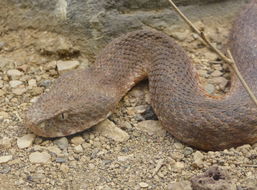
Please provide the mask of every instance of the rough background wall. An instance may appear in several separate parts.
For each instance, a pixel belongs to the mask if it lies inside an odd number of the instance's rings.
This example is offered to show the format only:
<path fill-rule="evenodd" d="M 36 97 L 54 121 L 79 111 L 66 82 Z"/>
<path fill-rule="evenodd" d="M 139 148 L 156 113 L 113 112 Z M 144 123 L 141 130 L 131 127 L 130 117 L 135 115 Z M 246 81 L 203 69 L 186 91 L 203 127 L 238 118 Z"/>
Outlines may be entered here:
<path fill-rule="evenodd" d="M 100 49 L 113 38 L 127 32 L 142 28 L 150 27 L 160 30 L 168 29 L 179 23 L 183 23 L 170 7 L 168 0 L 79 0 L 0 0 L 0 17 L 2 24 L 0 26 L 0 32 L 11 30 L 16 30 L 29 27 L 41 30 L 46 30 L 60 33 L 67 36 L 80 47 L 81 51 L 87 54 L 92 55 Z M 230 17 L 248 0 L 175 0 L 174 2 L 180 5 L 181 10 L 193 20 L 203 19 L 207 17 L 211 17 L 222 20 L 222 17 Z"/>

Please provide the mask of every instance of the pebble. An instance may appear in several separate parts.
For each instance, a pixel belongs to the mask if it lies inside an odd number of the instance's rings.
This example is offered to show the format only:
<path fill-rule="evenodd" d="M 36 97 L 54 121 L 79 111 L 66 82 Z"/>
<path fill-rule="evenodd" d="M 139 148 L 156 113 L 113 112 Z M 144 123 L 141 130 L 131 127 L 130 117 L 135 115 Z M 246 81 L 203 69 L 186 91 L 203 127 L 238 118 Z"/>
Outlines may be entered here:
<path fill-rule="evenodd" d="M 127 133 L 119 128 L 111 121 L 107 119 L 101 122 L 97 125 L 95 127 L 95 131 L 106 137 L 118 142 L 120 142 L 127 141 L 130 137 Z"/>
<path fill-rule="evenodd" d="M 46 152 L 34 152 L 29 155 L 29 159 L 31 163 L 45 163 L 49 162 L 51 158 L 50 154 L 49 154 Z"/>
<path fill-rule="evenodd" d="M 65 150 L 67 149 L 69 144 L 67 138 L 65 137 L 61 137 L 63 138 L 60 138 L 54 141 L 54 145 L 55 143 L 60 149 Z"/>
<path fill-rule="evenodd" d="M 6 92 L 1 89 L 0 90 L 0 96 L 4 96 Z"/>
<path fill-rule="evenodd" d="M 26 92 L 26 88 L 22 87 L 20 88 L 16 88 L 12 90 L 12 94 L 13 93 L 16 95 L 21 95 Z"/>
<path fill-rule="evenodd" d="M 14 80 L 17 79 L 23 75 L 24 73 L 20 71 L 15 69 L 12 69 L 7 71 L 7 75 L 12 79 Z"/>
<path fill-rule="evenodd" d="M 208 84 L 204 85 L 204 90 L 209 94 L 213 94 L 215 90 L 215 86 L 211 84 Z"/>
<path fill-rule="evenodd" d="M 31 79 L 28 81 L 28 85 L 31 87 L 36 87 L 37 85 L 37 83 L 35 79 Z"/>
<path fill-rule="evenodd" d="M 23 84 L 22 81 L 16 80 L 11 80 L 9 83 L 9 85 L 13 88 L 17 87 L 18 86 Z"/>
<path fill-rule="evenodd" d="M 78 145 L 74 147 L 74 152 L 79 153 L 83 152 L 83 147 L 80 145 Z"/>
<path fill-rule="evenodd" d="M 186 147 L 184 150 L 184 155 L 187 156 L 192 154 L 193 153 L 193 149 L 190 147 Z"/>
<path fill-rule="evenodd" d="M 141 188 L 147 188 L 149 185 L 148 184 L 144 182 L 140 182 L 139 185 Z"/>
<path fill-rule="evenodd" d="M 119 156 L 118 155 L 117 160 L 123 162 L 128 160 L 134 157 L 134 155 L 132 154 L 130 155 L 123 156 Z"/>
<path fill-rule="evenodd" d="M 170 190 L 192 190 L 191 183 L 190 181 L 183 181 L 179 182 L 175 182 L 168 185 L 167 189 Z"/>
<path fill-rule="evenodd" d="M 227 85 L 228 81 L 226 78 L 222 77 L 214 77 L 216 78 L 209 79 L 209 82 L 213 84 L 220 84 Z"/>
<path fill-rule="evenodd" d="M 211 76 L 215 77 L 219 77 L 223 75 L 223 73 L 221 71 L 217 70 L 215 70 L 215 71 L 211 73 Z"/>
<path fill-rule="evenodd" d="M 28 134 L 26 135 L 25 135 L 17 139 L 17 144 L 20 149 L 23 149 L 31 146 L 36 136 L 33 134 Z"/>
<path fill-rule="evenodd" d="M 12 157 L 12 155 L 9 155 L 5 156 L 0 156 L 0 164 L 5 163 L 9 162 L 8 161 L 12 160 L 13 155 Z"/>
<path fill-rule="evenodd" d="M 200 151 L 196 151 L 193 155 L 194 163 L 193 161 L 193 166 L 200 168 L 204 167 L 203 166 L 203 160 L 204 156 Z"/>
<path fill-rule="evenodd" d="M 82 145 L 80 144 L 84 143 L 84 139 L 80 136 L 75 136 L 77 137 L 73 137 L 71 140 L 71 143 L 75 145 Z"/>
<path fill-rule="evenodd" d="M 6 149 L 11 147 L 12 143 L 11 144 L 11 139 L 6 137 L 2 137 L 4 138 L 0 139 L 0 148 L 2 149 Z"/>
<path fill-rule="evenodd" d="M 172 32 L 171 36 L 172 34 L 172 38 L 173 37 L 178 40 L 180 41 L 184 41 L 189 35 L 190 34 L 189 30 L 184 30 L 186 31 L 178 32 Z"/>
<path fill-rule="evenodd" d="M 164 137 L 166 135 L 166 131 L 161 125 L 159 121 L 153 120 L 147 120 L 139 122 L 136 126 L 136 128 L 148 134 L 149 135 L 156 135 L 154 136 Z"/>
<path fill-rule="evenodd" d="M 2 111 L 0 111 L 0 116 L 1 116 L 5 119 L 7 119 L 9 116 L 10 115 L 6 112 Z"/>
<path fill-rule="evenodd" d="M 0 88 L 3 88 L 4 87 L 4 83 L 1 79 L 0 81 Z"/>
<path fill-rule="evenodd" d="M 55 146 L 51 146 L 47 147 L 47 149 L 48 151 L 57 155 L 60 155 L 61 153 L 61 151 L 57 146 L 53 145 Z"/>
<path fill-rule="evenodd" d="M 57 157 L 56 160 L 57 163 L 63 163 L 67 162 L 67 159 L 64 157 Z"/>
<path fill-rule="evenodd" d="M 64 73 L 62 72 L 68 71 L 74 69 L 78 67 L 80 63 L 77 61 L 57 61 L 57 69 L 59 73 Z"/>

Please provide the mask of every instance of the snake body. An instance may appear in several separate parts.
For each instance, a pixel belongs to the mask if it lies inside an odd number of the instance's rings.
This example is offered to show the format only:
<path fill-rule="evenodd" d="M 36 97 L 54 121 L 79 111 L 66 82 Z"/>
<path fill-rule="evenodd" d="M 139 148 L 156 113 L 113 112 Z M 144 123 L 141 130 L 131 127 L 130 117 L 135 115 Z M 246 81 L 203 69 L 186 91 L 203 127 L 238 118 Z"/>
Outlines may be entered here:
<path fill-rule="evenodd" d="M 98 56 L 94 65 L 88 69 L 72 71 L 58 78 L 51 87 L 50 91 L 42 95 L 31 107 L 28 111 L 25 120 L 27 126 L 37 135 L 48 137 L 54 137 L 70 135 L 87 129 L 105 119 L 118 103 L 123 96 L 137 83 L 148 76 L 151 99 L 151 104 L 162 125 L 175 137 L 181 141 L 196 148 L 207 150 L 218 150 L 241 145 L 247 143 L 251 144 L 257 142 L 257 108 L 237 78 L 232 75 L 232 83 L 230 92 L 223 97 L 217 98 L 207 95 L 200 86 L 190 60 L 183 49 L 179 46 L 169 37 L 163 33 L 151 30 L 141 30 L 126 34 L 112 41 Z M 236 20 L 230 36 L 229 46 L 234 58 L 241 73 L 253 91 L 257 96 L 257 1 L 253 0 L 242 12 Z"/>

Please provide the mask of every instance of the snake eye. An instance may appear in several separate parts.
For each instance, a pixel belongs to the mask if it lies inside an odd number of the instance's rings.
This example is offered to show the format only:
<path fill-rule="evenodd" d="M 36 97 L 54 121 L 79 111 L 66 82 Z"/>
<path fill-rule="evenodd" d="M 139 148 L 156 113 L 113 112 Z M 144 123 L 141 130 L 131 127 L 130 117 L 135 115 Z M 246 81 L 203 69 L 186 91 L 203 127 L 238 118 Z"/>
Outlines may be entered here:
<path fill-rule="evenodd" d="M 62 113 L 59 115 L 59 119 L 62 120 L 66 120 L 68 117 L 68 113 Z"/>

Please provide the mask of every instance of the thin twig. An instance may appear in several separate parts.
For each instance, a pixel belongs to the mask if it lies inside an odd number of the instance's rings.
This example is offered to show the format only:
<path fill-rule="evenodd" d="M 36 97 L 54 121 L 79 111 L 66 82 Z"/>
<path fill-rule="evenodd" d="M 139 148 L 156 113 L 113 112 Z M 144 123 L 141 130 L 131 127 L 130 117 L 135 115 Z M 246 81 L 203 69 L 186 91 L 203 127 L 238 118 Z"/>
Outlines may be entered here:
<path fill-rule="evenodd" d="M 256 105 L 257 105 L 257 100 L 255 96 L 243 78 L 238 69 L 230 51 L 228 50 L 229 57 L 226 56 L 213 45 L 207 37 L 204 32 L 202 32 L 196 28 L 193 24 L 178 8 L 172 0 L 168 0 L 171 4 L 174 9 L 187 24 L 196 32 L 209 47 L 221 57 L 224 61 L 230 65 L 234 71 L 244 87 Z"/>

